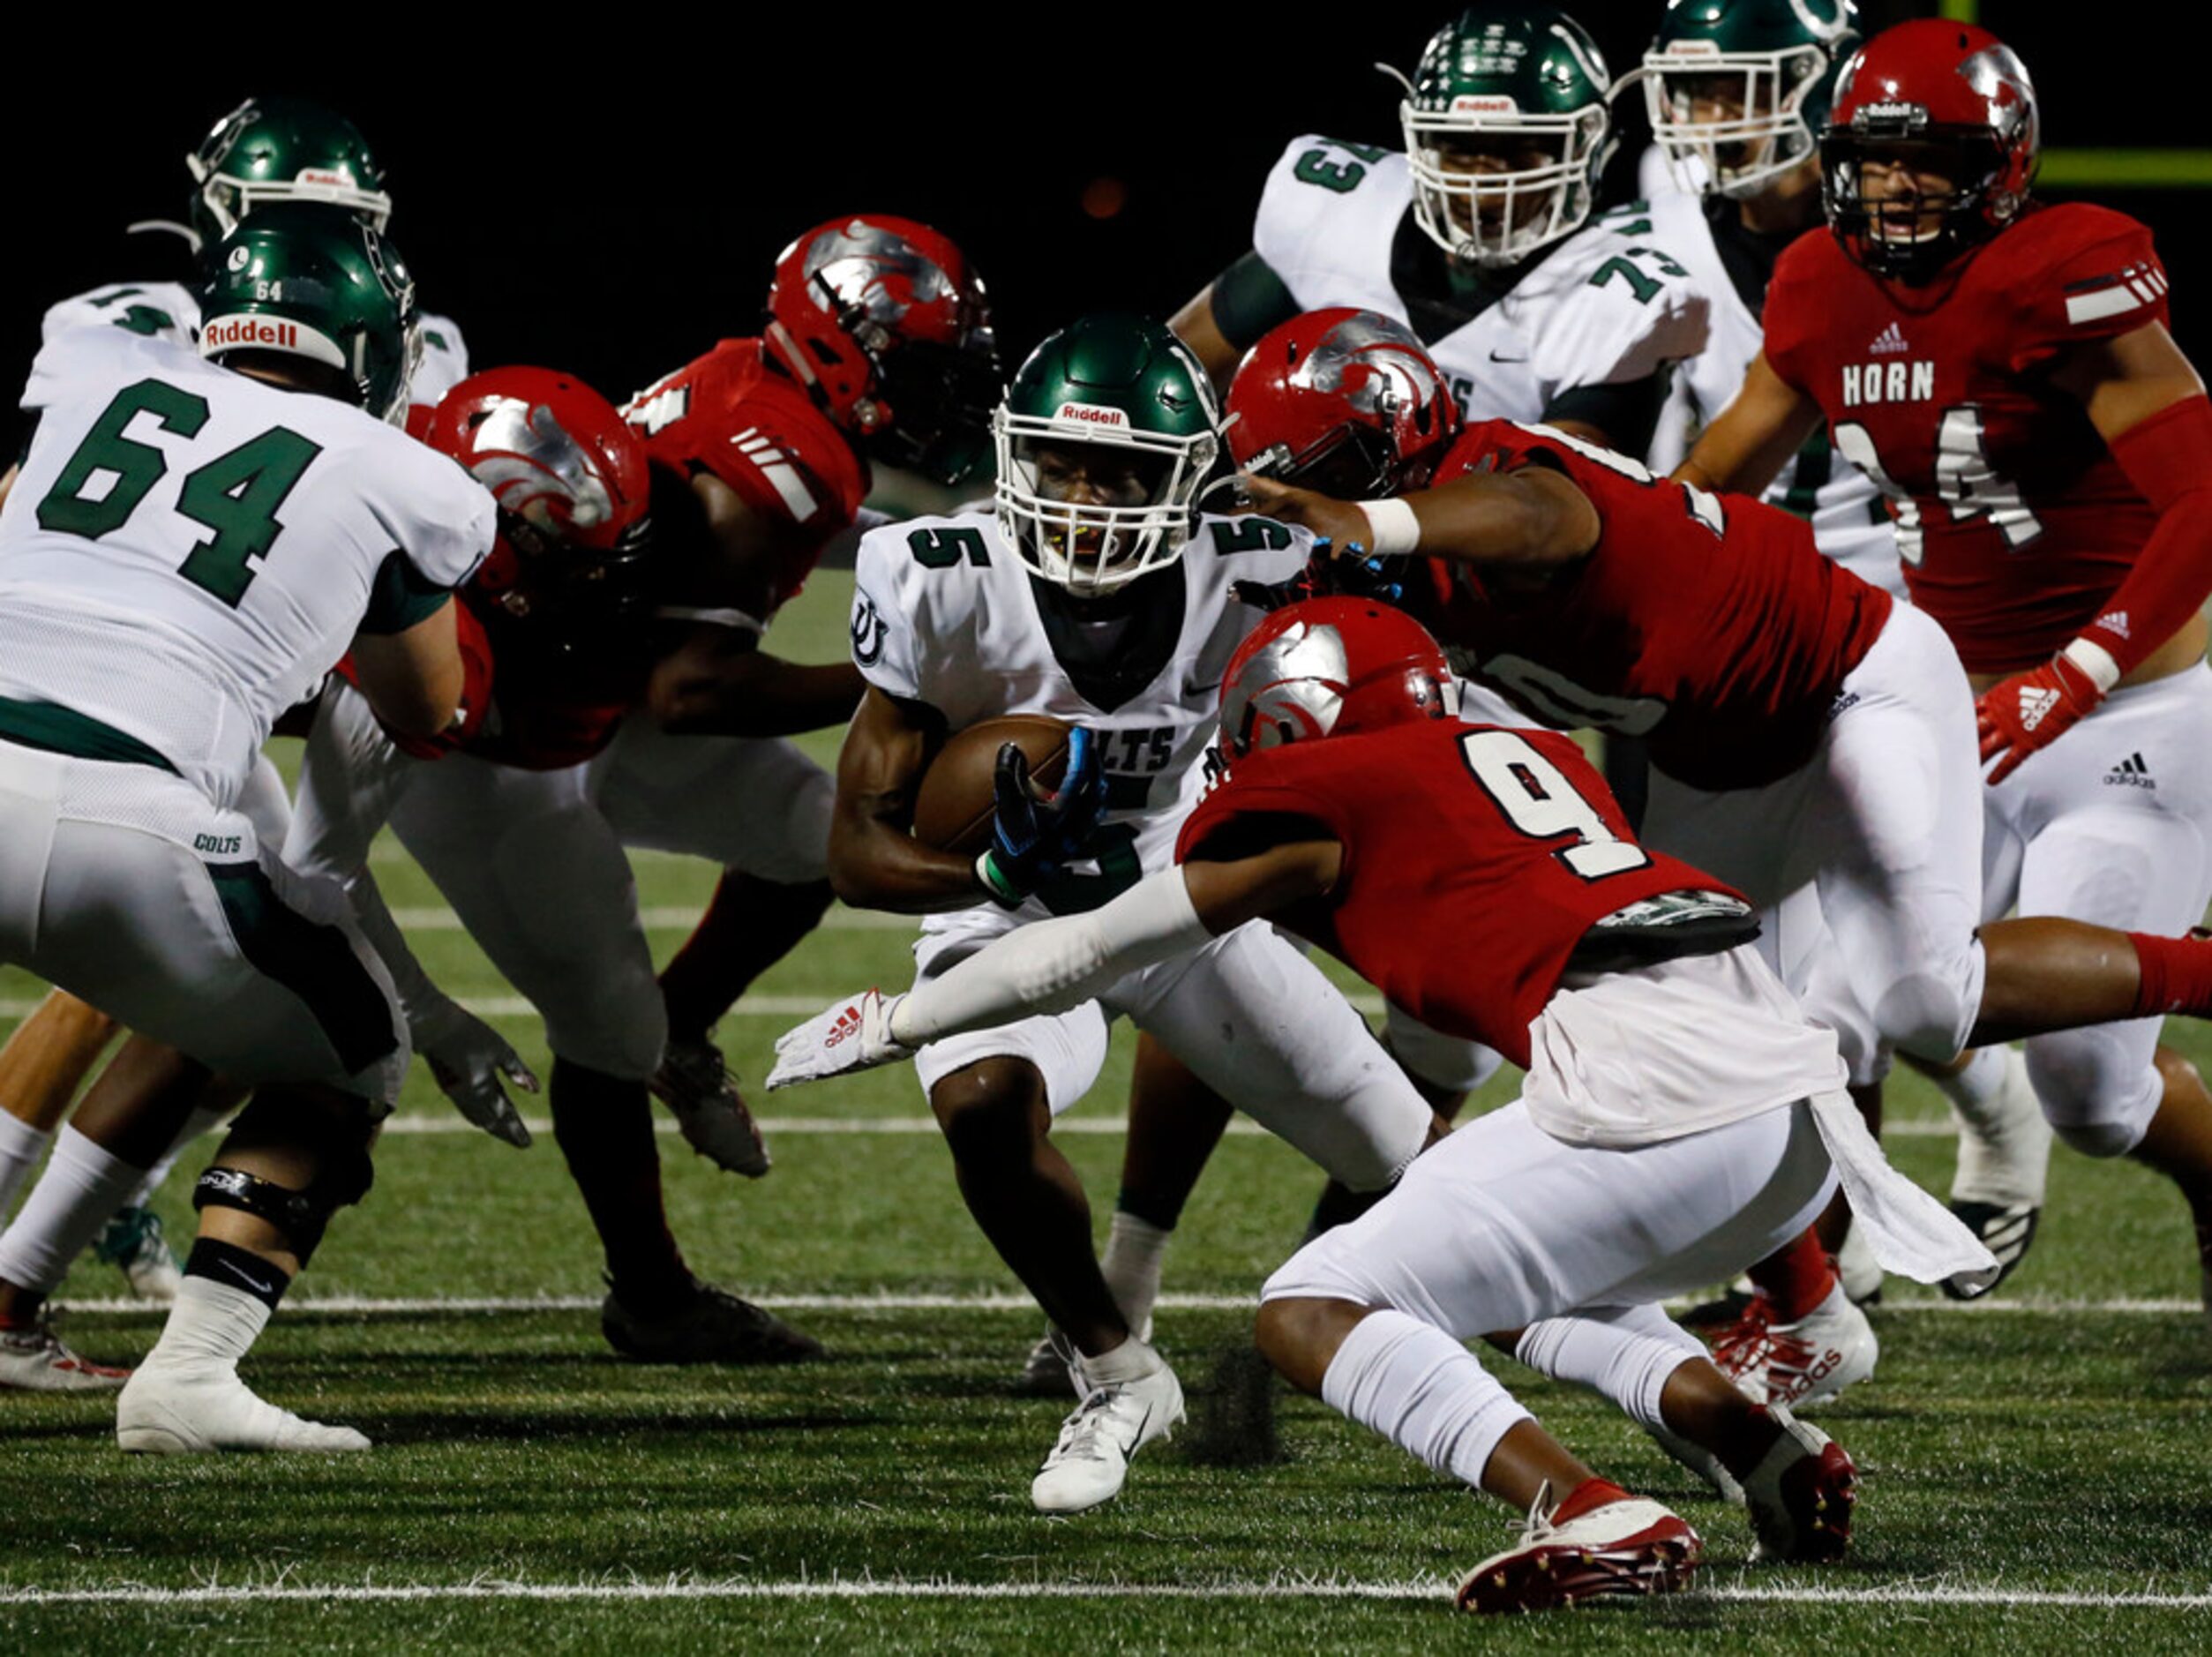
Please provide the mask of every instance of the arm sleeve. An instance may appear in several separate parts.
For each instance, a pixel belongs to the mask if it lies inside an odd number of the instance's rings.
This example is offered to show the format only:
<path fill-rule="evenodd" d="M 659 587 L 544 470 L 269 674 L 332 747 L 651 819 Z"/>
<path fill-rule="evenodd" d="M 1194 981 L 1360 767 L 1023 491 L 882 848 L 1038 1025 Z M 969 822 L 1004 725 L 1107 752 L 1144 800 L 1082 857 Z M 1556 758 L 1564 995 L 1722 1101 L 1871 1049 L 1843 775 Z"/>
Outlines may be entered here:
<path fill-rule="evenodd" d="M 1149 876 L 1099 910 L 1023 926 L 903 998 L 891 1017 L 891 1036 L 904 1045 L 915 1047 L 965 1031 L 989 1028 L 1032 1013 L 1056 1014 L 1089 1001 L 1125 974 L 1204 946 L 1212 937 L 1194 909 L 1181 868 L 1173 867 Z"/>
<path fill-rule="evenodd" d="M 1299 314 L 1299 305 L 1280 277 L 1255 250 L 1241 256 L 1218 274 L 1212 285 L 1211 304 L 1215 325 L 1225 339 L 1240 349 L 1247 348 L 1270 330 Z"/>
<path fill-rule="evenodd" d="M 2201 394 L 2177 401 L 2125 432 L 2111 446 L 2112 454 L 2133 484 L 2159 513 L 2158 521 L 2122 582 L 2081 638 L 2105 651 L 2122 677 L 2188 622 L 2212 592 L 2212 402 Z"/>
<path fill-rule="evenodd" d="M 1551 425 L 1565 420 L 1587 424 L 1605 433 L 1608 445 L 1623 454 L 1642 457 L 1649 451 L 1666 399 L 1671 367 L 1635 380 L 1564 387 L 1554 396 L 1542 413 L 1541 422 Z"/>

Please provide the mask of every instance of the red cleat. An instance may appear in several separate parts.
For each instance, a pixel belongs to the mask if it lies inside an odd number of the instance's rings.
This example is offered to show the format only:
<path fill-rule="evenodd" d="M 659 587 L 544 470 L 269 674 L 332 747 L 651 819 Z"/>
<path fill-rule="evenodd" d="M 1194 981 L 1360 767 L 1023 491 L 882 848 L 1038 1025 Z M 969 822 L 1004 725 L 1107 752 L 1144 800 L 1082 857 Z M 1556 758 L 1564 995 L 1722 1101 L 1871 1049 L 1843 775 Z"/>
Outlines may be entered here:
<path fill-rule="evenodd" d="M 1784 1433 L 1758 1467 L 1742 1481 L 1745 1502 L 1758 1539 L 1752 1559 L 1824 1563 L 1841 1559 L 1847 1551 L 1858 1483 L 1856 1467 L 1848 1453 L 1819 1429 L 1796 1420 L 1784 1406 L 1773 1406 L 1768 1411 Z"/>
<path fill-rule="evenodd" d="M 1676 1591 L 1686 1586 L 1702 1557 L 1702 1541 L 1686 1522 L 1658 1502 L 1627 1496 L 1593 1508 L 1561 1524 L 1553 1522 L 1559 1505 L 1548 1505 L 1548 1487 L 1531 1509 L 1520 1543 L 1474 1566 L 1458 1588 L 1458 1608 L 1481 1615 L 1560 1609 L 1600 1596 L 1643 1595 Z"/>

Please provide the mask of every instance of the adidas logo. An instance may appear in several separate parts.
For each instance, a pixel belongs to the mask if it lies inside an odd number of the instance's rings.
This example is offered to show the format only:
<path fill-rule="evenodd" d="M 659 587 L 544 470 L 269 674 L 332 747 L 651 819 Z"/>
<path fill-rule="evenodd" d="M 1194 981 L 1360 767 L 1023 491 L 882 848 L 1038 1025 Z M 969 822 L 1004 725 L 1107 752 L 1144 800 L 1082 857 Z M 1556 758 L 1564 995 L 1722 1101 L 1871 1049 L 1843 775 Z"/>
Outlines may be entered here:
<path fill-rule="evenodd" d="M 2056 689 L 2038 689 L 2023 686 L 2020 691 L 2019 710 L 2022 731 L 2032 732 L 2059 701 L 2061 694 Z"/>
<path fill-rule="evenodd" d="M 1908 351 L 1910 348 L 1896 321 L 1893 319 L 1868 348 L 1870 355 L 1897 354 Z"/>
<path fill-rule="evenodd" d="M 2107 786 L 2126 786 L 2156 791 L 2156 784 L 2148 773 L 2148 766 L 2140 753 L 2136 753 L 2105 774 L 2103 780 Z"/>
<path fill-rule="evenodd" d="M 2119 639 L 2126 640 L 2130 637 L 2128 612 L 2122 611 L 2115 611 L 2098 617 L 2095 625 L 2115 634 Z"/>
<path fill-rule="evenodd" d="M 864 1021 L 857 1006 L 848 1006 L 841 1014 L 822 1045 L 825 1050 L 833 1049 L 847 1039 L 861 1033 Z"/>

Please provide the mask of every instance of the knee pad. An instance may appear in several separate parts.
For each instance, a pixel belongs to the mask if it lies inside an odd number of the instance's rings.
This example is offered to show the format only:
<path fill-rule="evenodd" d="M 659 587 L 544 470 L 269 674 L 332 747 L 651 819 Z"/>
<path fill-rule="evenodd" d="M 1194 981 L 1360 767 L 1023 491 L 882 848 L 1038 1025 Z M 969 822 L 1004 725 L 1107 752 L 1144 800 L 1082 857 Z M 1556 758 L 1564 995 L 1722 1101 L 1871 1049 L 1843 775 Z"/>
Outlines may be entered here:
<path fill-rule="evenodd" d="M 237 1169 L 215 1165 L 203 1173 L 194 1187 L 193 1208 L 223 1207 L 254 1214 L 281 1231 L 304 1266 L 313 1255 L 336 1209 L 359 1203 L 373 1186 L 373 1166 L 368 1148 L 374 1128 L 364 1106 L 359 1117 L 347 1121 L 323 1111 L 302 1110 L 269 1103 L 258 1094 L 234 1122 L 233 1132 L 311 1149 L 317 1158 L 317 1175 L 304 1189 L 295 1190 Z"/>
<path fill-rule="evenodd" d="M 2053 1122 L 2051 1126 L 2056 1136 L 2075 1151 L 2092 1158 L 2109 1158 L 2122 1156 L 2132 1151 L 2142 1137 L 2141 1129 L 2119 1122 Z"/>

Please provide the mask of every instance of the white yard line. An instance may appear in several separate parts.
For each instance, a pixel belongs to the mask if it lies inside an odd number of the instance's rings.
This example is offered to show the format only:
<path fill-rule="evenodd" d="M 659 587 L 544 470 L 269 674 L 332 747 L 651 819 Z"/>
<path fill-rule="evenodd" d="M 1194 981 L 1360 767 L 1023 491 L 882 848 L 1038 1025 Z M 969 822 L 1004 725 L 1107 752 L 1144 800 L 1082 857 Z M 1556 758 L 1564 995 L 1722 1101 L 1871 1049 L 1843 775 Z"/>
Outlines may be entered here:
<path fill-rule="evenodd" d="M 821 1601 L 906 1599 L 997 1601 L 1351 1600 L 1448 1601 L 1452 1586 L 1444 1580 L 1273 1579 L 1158 1583 L 1036 1581 L 956 1582 L 831 1578 L 772 1580 L 689 1579 L 601 1583 L 478 1580 L 437 1583 L 314 1584 L 290 1581 L 169 1588 L 136 1585 L 89 1588 L 0 1587 L 0 1606 L 109 1605 L 197 1606 L 253 1603 L 374 1603 L 460 1601 L 593 1602 L 751 1601 Z M 1867 1587 L 1715 1586 L 1693 1592 L 1689 1599 L 1758 1604 L 2193 1610 L 2212 1608 L 2212 1592 L 2163 1593 L 2024 1589 L 1938 1581 Z"/>
<path fill-rule="evenodd" d="M 601 1295 L 401 1297 L 338 1294 L 318 1296 L 310 1292 L 287 1298 L 286 1309 L 356 1316 L 416 1316 L 460 1313 L 505 1314 L 595 1310 L 603 1303 Z M 2000 1297 L 1968 1303 L 1932 1299 L 1887 1299 L 1881 1307 L 1882 1315 L 1986 1316 L 2009 1314 L 2056 1316 L 2094 1315 L 2158 1316 L 2196 1315 L 2202 1309 L 2196 1300 L 2137 1298 L 2081 1300 Z M 795 1311 L 836 1312 L 934 1310 L 1034 1313 L 1034 1301 L 1018 1292 L 915 1293 L 881 1290 L 859 1293 L 760 1294 L 755 1297 L 764 1306 Z M 1213 1311 L 1249 1309 L 1256 1302 L 1250 1294 L 1168 1293 L 1158 1297 L 1160 1309 Z M 155 1314 L 161 1309 L 129 1297 L 67 1299 L 56 1303 L 75 1314 Z"/>

